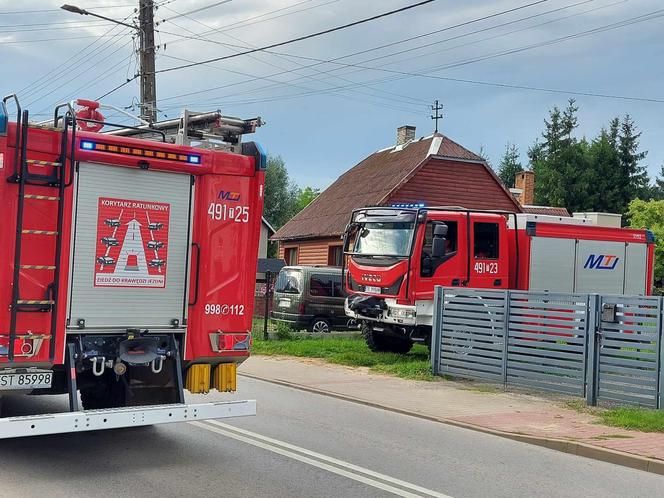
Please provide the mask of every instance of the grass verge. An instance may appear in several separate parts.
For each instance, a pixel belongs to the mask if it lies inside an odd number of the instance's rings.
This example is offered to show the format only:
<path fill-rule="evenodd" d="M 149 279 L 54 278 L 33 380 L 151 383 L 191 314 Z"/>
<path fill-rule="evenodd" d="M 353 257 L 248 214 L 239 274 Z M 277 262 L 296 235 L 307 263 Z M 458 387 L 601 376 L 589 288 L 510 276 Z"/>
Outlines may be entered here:
<path fill-rule="evenodd" d="M 656 410 L 634 407 L 622 407 L 607 410 L 600 413 L 598 415 L 602 424 L 614 427 L 618 427 L 646 432 L 664 432 L 664 410 Z"/>
<path fill-rule="evenodd" d="M 587 413 L 597 417 L 597 423 L 608 426 L 640 431 L 645 432 L 664 432 L 664 410 L 655 410 L 638 407 L 620 407 L 608 409 L 596 407 L 587 406 L 584 400 L 571 400 L 564 403 L 567 408 L 583 413 Z"/>
<path fill-rule="evenodd" d="M 294 335 L 290 338 L 279 340 L 264 340 L 255 334 L 253 344 L 252 353 L 259 355 L 279 355 L 299 357 L 318 358 L 336 364 L 357 367 L 367 367 L 374 372 L 392 375 L 402 378 L 431 381 L 435 379 L 431 371 L 428 349 L 424 346 L 415 345 L 410 353 L 404 355 L 388 353 L 375 353 L 370 351 L 361 337 L 307 336 Z"/>

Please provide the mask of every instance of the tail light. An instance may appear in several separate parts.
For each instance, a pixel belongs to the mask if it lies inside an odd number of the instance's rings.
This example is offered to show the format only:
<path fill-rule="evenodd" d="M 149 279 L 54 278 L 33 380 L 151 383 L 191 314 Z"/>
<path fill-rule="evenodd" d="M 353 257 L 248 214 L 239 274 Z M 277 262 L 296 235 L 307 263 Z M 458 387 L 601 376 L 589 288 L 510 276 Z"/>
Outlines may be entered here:
<path fill-rule="evenodd" d="M 305 312 L 305 305 L 304 303 L 300 303 L 299 306 L 299 314 L 303 315 Z"/>
<path fill-rule="evenodd" d="M 234 351 L 241 352 L 246 352 L 251 348 L 252 340 L 250 334 L 243 333 L 239 334 L 229 333 L 211 333 L 210 336 L 212 350 L 217 353 L 222 352 Z"/>

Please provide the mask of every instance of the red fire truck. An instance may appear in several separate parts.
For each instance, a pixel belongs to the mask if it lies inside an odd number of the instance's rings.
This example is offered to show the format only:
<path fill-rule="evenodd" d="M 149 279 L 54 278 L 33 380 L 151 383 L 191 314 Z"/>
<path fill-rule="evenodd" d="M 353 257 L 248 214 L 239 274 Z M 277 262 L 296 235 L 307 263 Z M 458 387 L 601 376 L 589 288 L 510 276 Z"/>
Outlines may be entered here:
<path fill-rule="evenodd" d="M 218 113 L 185 113 L 178 119 L 132 127 L 104 122 L 100 103 L 81 100 L 56 107 L 52 122 L 33 124 L 15 95 L 8 95 L 0 104 L 0 193 L 4 212 L 0 223 L 0 394 L 69 394 L 69 411 L 55 414 L 0 418 L 0 438 L 91 430 L 255 414 L 255 401 L 232 401 L 186 404 L 183 392 L 206 393 L 212 388 L 225 393 L 236 389 L 236 366 L 248 357 L 264 183 L 265 155 L 255 142 L 241 143 L 241 135 L 254 132 L 261 121 L 225 117 Z M 8 107 L 13 103 L 17 109 L 17 121 L 9 122 Z"/>
<path fill-rule="evenodd" d="M 654 258 L 654 237 L 651 231 L 595 225 L 590 218 L 574 218 L 464 209 L 459 207 L 418 207 L 373 207 L 354 210 L 344 238 L 347 267 L 345 282 L 349 296 L 345 306 L 347 315 L 363 322 L 363 333 L 369 347 L 375 351 L 408 352 L 414 342 L 430 343 L 433 314 L 433 294 L 435 286 L 532 290 L 558 292 L 595 292 L 644 295 L 652 293 Z"/>

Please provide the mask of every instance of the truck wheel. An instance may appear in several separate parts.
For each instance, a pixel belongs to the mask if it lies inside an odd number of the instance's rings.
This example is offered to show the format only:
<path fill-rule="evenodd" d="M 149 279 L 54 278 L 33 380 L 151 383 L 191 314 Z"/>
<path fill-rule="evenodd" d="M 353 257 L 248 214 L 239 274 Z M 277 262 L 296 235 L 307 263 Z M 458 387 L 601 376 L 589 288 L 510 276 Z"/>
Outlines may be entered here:
<path fill-rule="evenodd" d="M 412 342 L 405 338 L 392 337 L 381 332 L 374 330 L 372 325 L 365 322 L 362 325 L 362 334 L 369 349 L 374 352 L 389 352 L 403 354 L 409 352 L 412 347 Z"/>

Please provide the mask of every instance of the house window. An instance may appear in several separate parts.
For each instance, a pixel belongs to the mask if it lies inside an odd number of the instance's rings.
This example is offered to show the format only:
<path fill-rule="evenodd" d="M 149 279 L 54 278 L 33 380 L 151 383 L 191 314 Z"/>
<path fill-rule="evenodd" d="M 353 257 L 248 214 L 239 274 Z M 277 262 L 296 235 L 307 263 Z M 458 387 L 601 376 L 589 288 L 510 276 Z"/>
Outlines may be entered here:
<path fill-rule="evenodd" d="M 480 259 L 498 259 L 499 228 L 497 223 L 474 223 L 474 257 Z"/>
<path fill-rule="evenodd" d="M 298 248 L 296 247 L 289 247 L 291 248 L 286 248 L 284 254 L 284 258 L 286 265 L 292 266 L 298 264 Z"/>
<path fill-rule="evenodd" d="M 328 246 L 328 266 L 342 266 L 343 249 L 341 245 L 337 245 L 333 246 Z"/>

